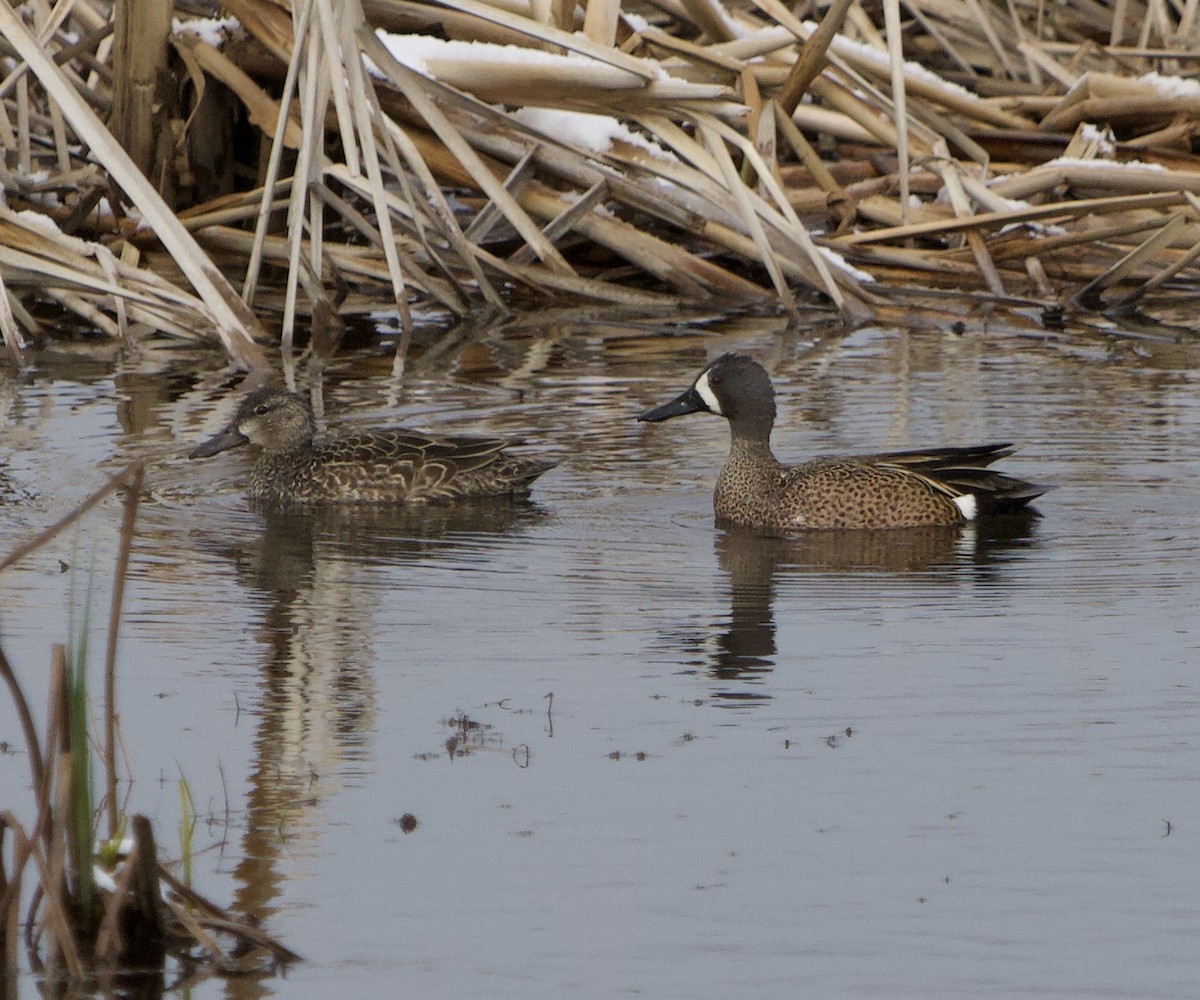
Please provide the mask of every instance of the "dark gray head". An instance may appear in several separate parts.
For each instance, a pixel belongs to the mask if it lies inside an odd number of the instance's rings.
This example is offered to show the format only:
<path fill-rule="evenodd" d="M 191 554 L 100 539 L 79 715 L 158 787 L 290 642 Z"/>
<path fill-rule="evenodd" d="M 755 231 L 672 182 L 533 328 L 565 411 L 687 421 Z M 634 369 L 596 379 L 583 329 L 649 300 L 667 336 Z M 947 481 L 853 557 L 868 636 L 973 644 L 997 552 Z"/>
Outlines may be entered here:
<path fill-rule="evenodd" d="M 747 356 L 735 354 L 723 354 L 703 370 L 689 389 L 675 399 L 641 415 L 638 420 L 656 422 L 692 412 L 705 411 L 722 416 L 729 420 L 734 434 L 765 438 L 769 436 L 776 414 L 773 389 L 769 376 L 762 366 Z"/>
<path fill-rule="evenodd" d="M 195 448 L 190 454 L 189 458 L 207 457 L 249 442 L 269 451 L 288 451 L 311 444 L 315 431 L 315 422 L 310 406 L 301 396 L 278 389 L 266 388 L 253 392 L 243 401 L 231 422 L 223 431 Z"/>

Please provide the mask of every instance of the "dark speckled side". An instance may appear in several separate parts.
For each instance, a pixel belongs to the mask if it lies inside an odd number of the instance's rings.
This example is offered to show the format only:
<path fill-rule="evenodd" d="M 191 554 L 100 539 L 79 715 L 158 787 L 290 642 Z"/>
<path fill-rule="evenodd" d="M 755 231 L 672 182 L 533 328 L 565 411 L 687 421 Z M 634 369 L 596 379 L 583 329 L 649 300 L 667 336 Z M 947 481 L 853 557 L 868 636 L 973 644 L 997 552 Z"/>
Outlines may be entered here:
<path fill-rule="evenodd" d="M 227 429 L 192 450 L 191 458 L 205 457 L 248 442 L 262 449 L 249 477 L 247 495 L 263 503 L 287 506 L 364 503 L 383 504 L 416 503 L 526 493 L 534 480 L 556 463 L 507 453 L 504 439 L 429 435 L 407 430 L 382 431 L 316 438 L 312 411 L 301 396 L 275 389 L 260 389 L 245 398 Z"/>
<path fill-rule="evenodd" d="M 855 456 L 817 458 L 797 466 L 784 465 L 774 457 L 769 441 L 776 413 L 773 387 L 763 366 L 745 356 L 726 353 L 703 370 L 689 389 L 677 398 L 642 415 L 639 420 L 658 421 L 701 410 L 725 416 L 731 428 L 731 450 L 714 489 L 714 511 L 720 519 L 734 524 L 775 531 L 814 529 L 878 529 L 961 525 L 972 517 L 1017 512 L 1046 489 L 988 468 L 991 463 L 1013 453 L 1008 443 Z"/>

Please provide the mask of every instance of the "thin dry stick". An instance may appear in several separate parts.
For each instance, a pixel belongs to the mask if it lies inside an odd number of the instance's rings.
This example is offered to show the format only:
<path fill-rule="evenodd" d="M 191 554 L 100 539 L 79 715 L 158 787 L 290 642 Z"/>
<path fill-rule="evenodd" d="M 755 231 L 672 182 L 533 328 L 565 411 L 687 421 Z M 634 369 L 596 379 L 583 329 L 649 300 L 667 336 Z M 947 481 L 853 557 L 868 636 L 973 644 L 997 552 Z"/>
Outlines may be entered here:
<path fill-rule="evenodd" d="M 938 158 L 935 166 L 942 178 L 956 216 L 968 218 L 973 216 L 970 204 L 960 182 L 958 164 L 950 158 L 948 149 L 944 141 L 939 139 L 935 144 L 934 152 Z M 1002 297 L 1006 294 L 1000 278 L 979 230 L 968 229 L 965 234 L 967 242 L 991 292 L 998 297 Z"/>
<path fill-rule="evenodd" d="M 1200 257 L 1200 242 L 1196 242 L 1188 251 L 1167 267 L 1152 277 L 1148 281 L 1124 298 L 1114 303 L 1114 308 L 1122 308 L 1130 306 L 1150 292 L 1158 288 L 1180 271 L 1191 264 Z M 1200 199 L 1188 192 L 1187 198 L 1194 210 L 1200 210 Z"/>
<path fill-rule="evenodd" d="M 494 228 L 503 221 L 502 214 L 494 203 L 489 201 L 475 216 L 464 230 L 464 238 L 476 245 L 482 244 Z M 538 152 L 537 147 L 530 147 L 512 167 L 503 181 L 504 188 L 513 193 L 535 176 L 535 159 Z"/>
<path fill-rule="evenodd" d="M 543 228 L 543 233 L 551 240 L 557 239 L 569 232 L 581 217 L 591 214 L 609 195 L 609 186 L 607 180 L 602 178 L 583 194 L 575 204 L 565 209 L 562 213 Z M 534 252 L 528 244 L 523 244 L 507 259 L 510 264 L 529 265 L 534 259 Z"/>
<path fill-rule="evenodd" d="M 24 869 L 32 852 L 33 846 L 12 812 L 5 810 L 0 816 L 0 861 L 3 860 L 3 839 L 5 831 L 11 832 L 13 841 L 12 860 L 11 868 L 6 873 L 0 864 L 0 909 L 0 939 L 3 943 L 4 951 L 0 958 L 5 974 L 11 976 L 16 967 L 17 943 L 19 937 L 20 893 Z"/>
<path fill-rule="evenodd" d="M 833 0 L 818 28 L 804 43 L 797 59 L 789 71 L 787 79 L 778 97 L 779 103 L 788 116 L 792 114 L 813 82 L 821 72 L 826 62 L 826 53 L 834 37 L 840 29 L 852 0 Z M 770 14 L 768 7 L 760 4 Z"/>
<path fill-rule="evenodd" d="M 574 270 L 557 249 L 541 232 L 474 149 L 435 104 L 426 91 L 429 82 L 396 60 L 371 33 L 360 33 L 360 38 L 368 55 L 386 72 L 393 83 L 400 87 L 417 112 L 463 166 L 470 171 L 473 181 L 487 194 L 526 241 L 531 244 L 545 265 L 564 274 L 573 274 Z"/>
<path fill-rule="evenodd" d="M 620 11 L 620 0 L 587 0 L 585 6 L 586 10 L 583 29 L 589 40 L 599 45 L 614 46 L 616 39 L 616 32 Z"/>
<path fill-rule="evenodd" d="M 946 235 L 974 228 L 991 228 L 1059 217 L 1074 218 L 1100 213 L 1149 208 L 1163 208 L 1177 205 L 1184 200 L 1184 192 L 1164 192 L 1144 195 L 1126 195 L 1076 200 L 1029 207 L 1008 212 L 994 212 L 980 213 L 968 219 L 943 219 L 845 235 L 832 242 L 853 245 L 907 239 L 911 237 L 938 234 Z"/>
<path fill-rule="evenodd" d="M 168 900 L 166 904 L 173 916 L 195 939 L 209 954 L 212 960 L 222 963 L 227 962 L 227 956 L 217 940 L 207 933 L 200 921 L 183 906 Z"/>
<path fill-rule="evenodd" d="M 328 93 L 324 75 L 320 70 L 323 39 L 319 30 L 309 32 L 306 46 L 294 48 L 293 61 L 305 63 L 299 79 L 301 92 L 301 119 L 304 137 L 295 166 L 287 221 L 289 253 L 281 341 L 283 360 L 290 384 L 293 377 L 291 365 L 297 292 L 300 275 L 300 257 L 303 240 L 309 185 L 314 181 L 320 158 L 320 147 L 324 141 L 324 125 L 325 99 Z M 307 0 L 307 6 L 311 7 L 321 0 Z"/>
<path fill-rule="evenodd" d="M 135 526 L 145 472 L 144 463 L 139 461 L 129 467 L 124 502 L 124 511 L 111 600 L 105 664 L 105 746 L 107 789 L 109 804 L 109 837 L 116 836 L 120 824 L 117 806 L 117 795 L 115 719 L 117 710 L 116 701 L 116 656 L 123 598 L 134 537 Z"/>
<path fill-rule="evenodd" d="M 324 72 L 330 80 L 339 80 L 354 66 L 361 66 L 361 61 L 355 57 L 349 60 L 351 67 L 346 67 L 340 57 L 343 52 L 351 53 L 355 52 L 353 29 L 358 25 L 353 16 L 361 14 L 361 8 L 353 3 L 338 3 L 340 19 L 336 18 L 328 3 L 317 4 L 317 15 L 321 34 L 325 40 L 323 47 L 324 63 Z M 342 156 L 352 173 L 361 173 L 360 152 L 355 133 L 353 113 L 347 91 L 348 87 L 333 86 L 329 95 L 334 104 L 339 135 L 342 142 Z"/>
<path fill-rule="evenodd" d="M 0 335 L 14 368 L 20 368 L 22 361 L 21 352 L 25 346 L 24 339 L 14 317 L 10 302 L 8 291 L 5 285 L 2 273 L 0 273 Z"/>
<path fill-rule="evenodd" d="M 292 56 L 288 61 L 282 93 L 278 106 L 277 122 L 262 188 L 255 237 L 243 283 L 242 299 L 248 305 L 254 301 L 262 260 L 262 249 L 271 215 L 270 207 L 277 190 L 277 184 L 287 184 L 292 182 L 278 180 L 285 145 L 284 138 L 291 120 L 291 112 L 299 69 L 299 59 L 296 54 L 308 35 L 311 1 L 300 5 L 298 19 L 293 22 Z"/>
<path fill-rule="evenodd" d="M 38 789 L 42 786 L 44 774 L 44 764 L 40 742 L 38 738 L 33 716 L 15 673 L 4 652 L 0 648 L 0 673 L 9 689 L 22 730 L 29 758 L 33 786 Z"/>
<path fill-rule="evenodd" d="M 27 838 L 22 837 L 14 860 L 12 881 L 7 890 L 3 905 L 6 911 L 10 906 L 14 914 L 19 905 L 21 876 L 29 859 L 34 856 L 45 877 L 47 870 L 43 849 L 53 852 L 53 838 L 56 812 L 51 800 L 54 794 L 56 768 L 62 735 L 66 730 L 66 662 L 64 646 L 55 643 L 52 648 L 47 721 L 44 750 L 39 742 L 26 703 L 24 712 L 29 715 L 30 728 L 25 735 L 31 758 L 31 770 L 39 779 L 33 784 L 36 795 L 36 817 L 32 831 Z M 31 942 L 35 924 L 35 915 L 43 894 L 43 888 L 49 885 L 44 878 L 36 887 L 30 902 L 26 931 L 27 946 L 32 948 Z M 23 694 L 17 705 L 24 703 Z M 13 829 L 18 829 L 13 818 Z"/>
<path fill-rule="evenodd" d="M 1200 241 L 1197 241 L 1184 255 L 1155 275 L 1124 298 L 1117 301 L 1112 305 L 1115 310 L 1129 307 L 1151 292 L 1159 287 L 1184 268 L 1190 265 L 1200 257 Z"/>
<path fill-rule="evenodd" d="M 1009 45 L 1000 39 L 987 10 L 976 0 L 966 0 L 972 16 L 980 26 L 988 43 L 996 55 L 1003 70 L 1011 79 L 1018 79 L 1020 75 L 1017 67 L 1008 53 Z"/>
<path fill-rule="evenodd" d="M 61 958 L 69 975 L 75 978 L 81 978 L 84 968 L 80 945 L 76 935 L 76 923 L 69 914 L 67 883 L 67 844 L 66 817 L 70 815 L 71 777 L 72 768 L 71 753 L 55 753 L 51 759 L 50 768 L 54 773 L 52 781 L 56 793 L 51 822 L 47 825 L 44 850 L 35 840 L 35 854 L 41 873 L 41 884 L 44 888 L 43 898 L 45 905 L 43 921 L 51 930 L 57 958 Z M 35 923 L 32 911 L 29 918 L 30 927 Z"/>
<path fill-rule="evenodd" d="M 19 546 L 0 562 L 0 571 L 6 569 L 45 544 L 119 488 L 129 483 L 135 469 L 143 463 L 138 462 L 132 464 L 114 475 L 70 512 L 41 532 L 31 541 Z"/>
<path fill-rule="evenodd" d="M 781 133 L 809 171 L 819 187 L 826 195 L 831 207 L 838 211 L 845 225 L 853 214 L 845 206 L 847 199 L 845 192 L 808 141 L 789 116 L 784 113 L 782 107 L 776 103 L 776 118 Z"/>
<path fill-rule="evenodd" d="M 992 248 L 992 258 L 999 263 L 1033 254 L 1043 257 L 1054 254 L 1061 250 L 1078 245 L 1090 245 L 1114 240 L 1161 227 L 1164 222 L 1160 216 L 1106 226 L 1093 226 L 1078 232 L 1048 237 L 1039 236 L 1013 240 Z"/>
<path fill-rule="evenodd" d="M 847 320 L 855 321 L 865 318 L 871 311 L 863 305 L 870 297 L 845 270 L 839 268 L 836 278 L 805 227 L 793 210 L 784 192 L 754 146 L 746 139 L 719 121 L 707 118 L 707 126 L 715 134 L 738 146 L 757 174 L 762 185 L 771 195 L 779 209 L 779 216 L 772 212 L 766 202 L 761 199 L 754 199 L 759 214 L 775 224 L 782 235 L 794 239 L 810 262 L 811 268 L 803 268 L 805 279 L 816 288 L 824 291 Z M 839 282 L 853 292 L 855 303 L 848 302 L 839 289 Z"/>
<path fill-rule="evenodd" d="M 456 272 L 443 262 L 435 245 L 440 232 L 454 248 L 488 304 L 497 305 L 501 296 L 488 280 L 457 223 L 443 192 L 416 143 L 402 127 L 383 112 L 377 92 L 363 73 L 350 76 L 354 92 L 354 107 L 366 152 L 368 190 L 374 209 L 392 285 L 392 292 L 401 321 L 401 337 L 393 367 L 396 378 L 400 378 L 413 330 L 413 314 L 409 310 L 394 225 L 404 215 L 394 207 L 401 203 L 384 188 L 382 158 L 400 184 L 417 239 L 436 270 L 454 287 L 456 296 L 466 301 L 468 294 Z M 383 122 L 377 137 L 372 123 Z M 408 163 L 410 170 L 405 170 L 402 163 Z"/>
<path fill-rule="evenodd" d="M 397 379 L 402 374 L 412 333 L 412 320 L 407 289 L 383 178 L 381 153 L 413 205 L 412 184 L 400 164 L 401 151 L 406 137 L 397 136 L 394 122 L 385 119 L 373 86 L 363 70 L 361 56 L 350 63 L 351 101 L 357 129 L 363 144 L 363 156 L 378 228 L 392 285 L 393 300 L 401 321 L 401 336 L 393 362 L 394 375 Z M 353 22 L 346 14 L 347 47 L 351 36 L 360 39 L 366 23 L 360 4 L 355 3 Z M 427 240 L 421 218 L 415 214 L 414 218 L 420 239 Z M 372 123 L 377 120 L 387 120 L 388 127 L 379 130 L 378 139 Z M 495 294 L 486 280 L 483 284 L 485 296 Z"/>
<path fill-rule="evenodd" d="M 905 84 L 903 51 L 899 5 L 899 0 L 885 0 L 884 7 L 886 36 L 891 67 L 892 100 L 898 137 L 897 148 L 900 204 L 902 223 L 908 225 L 910 212 L 909 189 L 909 152 L 907 99 Z"/>
<path fill-rule="evenodd" d="M 173 892 L 178 895 L 184 904 L 196 913 L 196 919 L 204 925 L 227 931 L 269 950 L 281 961 L 300 961 L 301 957 L 266 934 L 260 929 L 244 923 L 229 920 L 228 913 L 191 887 L 184 884 L 168 870 L 160 865 L 159 878 Z M 169 900 L 173 910 L 181 905 Z"/>
<path fill-rule="evenodd" d="M 130 910 L 139 911 L 142 907 L 136 888 L 146 869 L 147 848 L 140 835 L 140 831 L 150 826 L 144 816 L 135 816 L 133 827 L 133 849 L 114 879 L 115 885 L 96 932 L 92 958 L 102 965 L 112 967 L 118 963 L 122 952 L 131 945 L 139 951 L 150 944 L 142 930 L 137 941 L 124 941 L 122 918 L 129 916 Z M 156 898 L 151 913 L 159 916 L 156 929 L 160 940 L 162 936 L 161 904 Z M 157 870 L 157 859 L 153 856 L 152 849 L 148 860 L 152 870 Z M 146 914 L 142 910 L 140 923 L 143 927 Z M 153 838 L 151 834 L 148 841 L 153 845 Z M 132 903 L 131 907 L 126 904 L 127 898 Z"/>

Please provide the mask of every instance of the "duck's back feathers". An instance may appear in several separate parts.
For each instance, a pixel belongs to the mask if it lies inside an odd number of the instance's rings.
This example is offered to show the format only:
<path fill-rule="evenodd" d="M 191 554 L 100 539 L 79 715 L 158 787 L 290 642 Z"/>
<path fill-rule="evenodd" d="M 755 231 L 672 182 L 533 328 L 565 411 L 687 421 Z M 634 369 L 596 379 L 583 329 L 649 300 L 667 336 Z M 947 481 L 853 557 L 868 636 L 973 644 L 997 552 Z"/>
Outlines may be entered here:
<path fill-rule="evenodd" d="M 318 440 L 305 454 L 263 454 L 251 473 L 248 492 L 257 500 L 293 504 L 348 503 L 420 503 L 466 497 L 496 496 L 526 491 L 533 480 L 555 463 L 506 454 L 506 441 L 496 438 L 437 437 L 406 430 L 337 436 Z"/>

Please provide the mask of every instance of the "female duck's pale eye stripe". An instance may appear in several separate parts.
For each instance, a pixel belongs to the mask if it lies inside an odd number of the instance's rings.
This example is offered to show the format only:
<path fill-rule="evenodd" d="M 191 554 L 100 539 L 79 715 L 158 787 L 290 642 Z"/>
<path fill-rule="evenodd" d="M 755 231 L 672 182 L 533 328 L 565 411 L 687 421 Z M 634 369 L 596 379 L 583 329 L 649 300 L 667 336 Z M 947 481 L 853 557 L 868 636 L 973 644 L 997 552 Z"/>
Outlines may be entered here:
<path fill-rule="evenodd" d="M 972 494 L 965 494 L 961 496 L 953 498 L 953 502 L 960 510 L 964 518 L 968 521 L 972 521 L 976 519 L 978 508 L 978 503 L 976 497 Z"/>
<path fill-rule="evenodd" d="M 709 383 L 709 373 L 705 371 L 695 384 L 695 389 L 710 411 L 715 414 L 723 416 L 720 404 Z"/>

